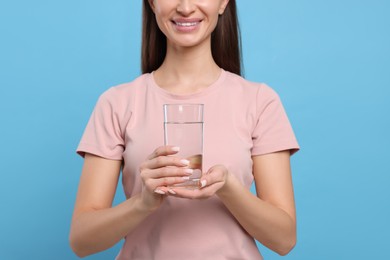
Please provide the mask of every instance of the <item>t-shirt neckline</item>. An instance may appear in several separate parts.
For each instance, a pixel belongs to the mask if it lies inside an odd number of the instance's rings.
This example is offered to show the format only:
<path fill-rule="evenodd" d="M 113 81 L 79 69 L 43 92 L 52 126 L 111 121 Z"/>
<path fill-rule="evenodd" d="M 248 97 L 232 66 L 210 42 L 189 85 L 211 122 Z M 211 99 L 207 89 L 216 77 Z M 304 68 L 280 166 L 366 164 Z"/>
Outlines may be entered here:
<path fill-rule="evenodd" d="M 150 73 L 148 77 L 150 77 L 148 81 L 153 90 L 164 96 L 168 98 L 175 99 L 179 99 L 183 100 L 196 98 L 203 97 L 213 92 L 221 86 L 222 86 L 222 82 L 225 80 L 226 74 L 227 74 L 225 70 L 221 69 L 221 72 L 217 80 L 213 83 L 207 87 L 198 92 L 187 94 L 175 94 L 168 91 L 162 88 L 158 85 L 157 84 L 154 79 L 154 72 Z"/>

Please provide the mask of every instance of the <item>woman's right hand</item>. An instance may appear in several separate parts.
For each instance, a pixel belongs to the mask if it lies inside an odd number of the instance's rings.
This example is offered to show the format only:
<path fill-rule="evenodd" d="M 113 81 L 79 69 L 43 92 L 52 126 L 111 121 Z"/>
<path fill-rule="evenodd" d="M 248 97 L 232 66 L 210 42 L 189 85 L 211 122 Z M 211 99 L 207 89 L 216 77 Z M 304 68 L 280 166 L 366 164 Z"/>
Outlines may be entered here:
<path fill-rule="evenodd" d="M 179 150 L 179 147 L 169 146 L 160 146 L 152 154 L 148 156 L 147 160 L 142 163 L 140 167 L 140 173 L 143 184 L 142 191 L 142 203 L 149 209 L 154 210 L 160 206 L 166 194 L 170 193 L 174 195 L 174 191 L 169 188 L 171 185 L 182 183 L 188 180 L 193 171 L 193 170 L 187 168 L 189 161 L 172 155 L 177 154 Z"/>

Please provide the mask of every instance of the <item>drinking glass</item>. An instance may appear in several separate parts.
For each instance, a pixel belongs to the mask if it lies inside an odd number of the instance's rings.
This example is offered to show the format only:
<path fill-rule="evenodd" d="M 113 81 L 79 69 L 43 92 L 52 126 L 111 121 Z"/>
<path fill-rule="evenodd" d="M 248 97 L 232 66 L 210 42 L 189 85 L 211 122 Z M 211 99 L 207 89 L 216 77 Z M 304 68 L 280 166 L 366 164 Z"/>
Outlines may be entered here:
<path fill-rule="evenodd" d="M 190 162 L 188 168 L 193 169 L 193 174 L 191 175 L 189 180 L 183 183 L 175 185 L 175 187 L 184 187 L 190 189 L 195 189 L 199 188 L 199 183 L 202 173 L 203 145 L 203 112 L 204 104 L 165 104 L 163 108 L 164 112 L 164 141 L 165 145 L 180 146 L 180 151 L 174 155 L 180 158 L 186 159 Z"/>

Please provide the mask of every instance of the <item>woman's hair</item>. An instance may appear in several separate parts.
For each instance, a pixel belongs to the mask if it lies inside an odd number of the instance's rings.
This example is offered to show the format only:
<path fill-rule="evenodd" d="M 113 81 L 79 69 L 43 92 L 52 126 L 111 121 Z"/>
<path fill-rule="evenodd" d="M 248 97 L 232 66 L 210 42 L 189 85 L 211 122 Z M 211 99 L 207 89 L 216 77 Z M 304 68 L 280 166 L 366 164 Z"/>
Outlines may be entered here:
<path fill-rule="evenodd" d="M 211 45 L 212 55 L 217 65 L 225 70 L 236 74 L 241 75 L 241 42 L 239 26 L 237 14 L 236 1 L 234 0 L 230 0 L 223 14 L 219 16 L 217 25 L 211 37 Z M 166 36 L 162 33 L 157 24 L 154 13 L 150 5 L 148 0 L 143 0 L 143 18 L 142 41 L 141 68 L 143 73 L 149 73 L 159 68 L 162 64 L 165 58 L 167 47 Z"/>

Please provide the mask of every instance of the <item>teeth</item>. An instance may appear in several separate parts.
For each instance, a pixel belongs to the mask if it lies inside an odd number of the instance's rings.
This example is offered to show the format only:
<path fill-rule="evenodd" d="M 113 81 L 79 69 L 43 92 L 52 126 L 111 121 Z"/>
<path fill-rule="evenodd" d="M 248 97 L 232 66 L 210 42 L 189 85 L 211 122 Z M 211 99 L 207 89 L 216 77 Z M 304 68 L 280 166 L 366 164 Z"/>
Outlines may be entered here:
<path fill-rule="evenodd" d="M 189 22 L 183 23 L 177 22 L 175 23 L 179 26 L 188 27 L 197 25 L 197 22 Z"/>

